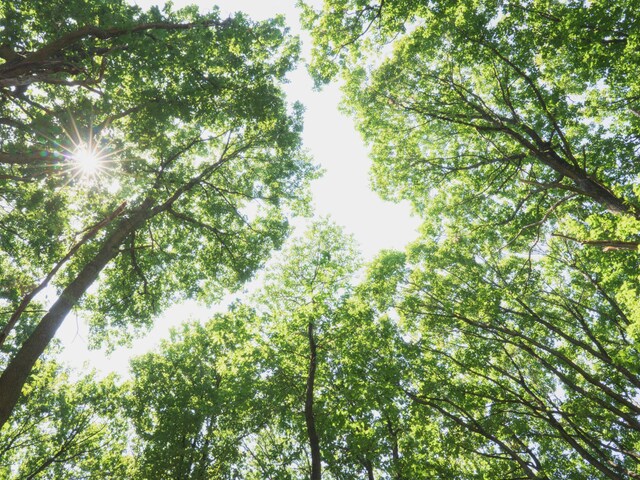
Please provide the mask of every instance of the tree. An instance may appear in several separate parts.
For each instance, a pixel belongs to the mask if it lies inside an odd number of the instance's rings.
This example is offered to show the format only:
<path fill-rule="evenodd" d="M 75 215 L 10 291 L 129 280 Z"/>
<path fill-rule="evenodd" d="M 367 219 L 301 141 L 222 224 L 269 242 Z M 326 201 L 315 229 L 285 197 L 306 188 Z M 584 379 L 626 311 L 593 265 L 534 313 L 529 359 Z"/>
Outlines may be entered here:
<path fill-rule="evenodd" d="M 406 274 L 406 260 L 404 254 L 397 252 L 384 252 L 366 267 L 364 278 L 356 285 L 337 313 L 332 324 L 331 349 L 326 353 L 327 391 L 321 400 L 323 410 L 329 412 L 326 437 L 325 458 L 332 478 L 341 479 L 356 478 L 401 480 L 408 478 L 423 478 L 418 471 L 410 472 L 412 464 L 411 431 L 415 427 L 411 425 L 409 411 L 410 402 L 397 386 L 397 380 L 403 376 L 405 367 L 399 357 L 402 345 L 400 328 L 390 313 Z"/>
<path fill-rule="evenodd" d="M 637 478 L 637 430 L 633 412 L 637 411 L 637 269 L 638 225 L 637 4 L 633 2 L 480 2 L 429 2 L 326 0 L 321 12 L 306 8 L 306 23 L 313 33 L 316 51 L 312 69 L 319 83 L 343 74 L 347 109 L 356 117 L 361 131 L 372 147 L 375 186 L 386 197 L 410 199 L 425 221 L 422 238 L 408 253 L 410 269 L 398 307 L 401 330 L 394 361 L 407 368 L 397 385 L 411 401 L 411 424 L 424 426 L 411 437 L 424 458 L 408 467 L 431 478 Z M 436 447 L 430 439 L 438 431 L 442 440 Z"/>
<path fill-rule="evenodd" d="M 588 270 L 587 258 L 558 241 L 547 257 L 532 260 L 531 268 L 524 267 L 521 255 L 505 253 L 493 255 L 479 246 L 465 251 L 458 245 L 439 245 L 429 240 L 416 245 L 409 256 L 412 267 L 398 308 L 405 331 L 395 358 L 406 367 L 398 384 L 415 405 L 426 409 L 421 420 L 448 434 L 444 449 L 437 454 L 452 458 L 447 475 L 460 475 L 464 478 L 503 476 L 510 478 L 634 478 L 639 475 L 637 458 L 638 426 L 633 412 L 640 408 L 636 402 L 639 380 L 637 342 L 628 335 L 630 322 L 625 308 L 616 301 L 614 293 Z M 426 465 L 438 458 L 427 454 Z M 463 456 L 468 464 L 452 461 Z"/>
<path fill-rule="evenodd" d="M 133 378 L 126 402 L 126 416 L 134 424 L 136 434 L 133 447 L 136 459 L 133 478 L 149 479 L 162 478 L 190 479 L 221 478 L 238 478 L 245 471 L 247 438 L 269 420 L 269 413 L 260 408 L 256 393 L 260 391 L 262 366 L 265 360 L 257 339 L 259 324 L 254 313 L 248 307 L 236 306 L 228 313 L 215 316 L 204 325 L 185 324 L 180 331 L 174 331 L 170 340 L 164 342 L 157 353 L 149 353 L 132 361 Z"/>
<path fill-rule="evenodd" d="M 281 19 L 255 23 L 240 15 L 221 21 L 216 12 L 201 16 L 194 7 L 175 12 L 167 8 L 144 13 L 120 3 L 104 2 L 84 10 L 77 3 L 44 6 L 36 2 L 15 7 L 3 4 L 9 47 L 3 48 L 5 62 L 0 67 L 6 80 L 12 71 L 25 80 L 22 85 L 11 83 L 4 86 L 3 115 L 10 119 L 2 151 L 28 159 L 19 179 L 8 179 L 2 191 L 5 212 L 0 220 L 4 232 L 3 264 L 11 266 L 3 277 L 3 284 L 21 279 L 3 298 L 11 314 L 29 305 L 33 291 L 52 280 L 60 295 L 19 346 L 0 376 L 0 425 L 6 422 L 34 365 L 71 309 L 80 305 L 92 314 L 93 330 L 103 339 L 124 335 L 144 325 L 170 301 L 188 297 L 213 298 L 250 277 L 287 233 L 287 213 L 303 207 L 306 199 L 305 183 L 315 172 L 300 150 L 301 107 L 288 108 L 279 85 L 297 57 L 297 42 L 288 37 Z M 113 168 L 109 176 L 72 178 L 52 171 L 43 176 L 29 174 L 34 159 L 30 152 L 45 139 L 50 151 L 72 150 L 73 146 L 99 149 Z M 77 128 L 65 147 L 63 120 L 69 112 Z M 99 276 L 99 289 L 80 302 Z M 246 207 L 258 212 L 249 220 Z M 24 129 L 12 121 L 28 122 Z"/>
<path fill-rule="evenodd" d="M 227 313 L 216 316 L 203 326 L 189 325 L 162 344 L 159 352 L 143 356 L 133 362 L 134 377 L 127 402 L 126 415 L 135 425 L 136 437 L 134 449 L 137 459 L 134 478 L 211 478 L 302 478 L 311 475 L 321 477 L 323 463 L 328 465 L 330 478 L 343 478 L 355 462 L 358 474 L 366 463 L 366 439 L 358 438 L 345 440 L 349 453 L 341 452 L 343 431 L 353 419 L 343 417 L 343 411 L 363 412 L 362 398 L 336 393 L 334 385 L 344 380 L 347 391 L 355 378 L 343 379 L 340 364 L 347 358 L 344 341 L 359 328 L 366 329 L 366 318 L 338 313 L 350 288 L 348 281 L 355 267 L 355 250 L 350 240 L 336 227 L 325 222 L 312 225 L 303 238 L 294 238 L 279 262 L 267 271 L 264 289 L 255 296 L 253 308 L 236 302 Z"/>
<path fill-rule="evenodd" d="M 349 281 L 356 267 L 356 251 L 352 240 L 345 236 L 337 227 L 324 222 L 312 224 L 303 239 L 297 240 L 284 253 L 284 260 L 267 272 L 260 302 L 267 315 L 267 332 L 269 344 L 277 363 L 273 365 L 275 379 L 288 384 L 294 399 L 286 401 L 294 408 L 299 408 L 296 403 L 302 403 L 307 439 L 310 455 L 310 479 L 318 480 L 322 479 L 322 444 L 326 442 L 321 437 L 323 424 L 327 425 L 332 421 L 322 418 L 331 414 L 327 411 L 319 411 L 317 405 L 318 399 L 324 396 L 329 384 L 325 381 L 327 373 L 321 372 L 331 354 L 332 333 L 340 303 L 350 288 Z"/>
<path fill-rule="evenodd" d="M 585 223 L 593 215 L 608 219 L 610 238 L 593 228 L 577 241 L 596 241 L 595 245 L 637 249 L 637 234 L 618 227 L 628 217 L 638 220 L 637 174 L 638 98 L 635 45 L 638 4 L 633 1 L 617 2 L 613 8 L 607 2 L 425 2 L 326 0 L 321 12 L 306 8 L 306 23 L 312 32 L 316 48 L 312 70 L 319 82 L 329 80 L 340 70 L 346 78 L 346 106 L 356 118 L 365 139 L 372 144 L 375 188 L 389 198 L 408 198 L 427 216 L 443 213 L 432 209 L 434 197 L 455 197 L 455 213 L 468 223 L 511 227 L 503 241 L 551 224 L 543 235 L 553 230 L 556 219 L 571 216 Z M 378 60 L 381 47 L 387 52 L 382 61 Z"/>
<path fill-rule="evenodd" d="M 253 297 L 251 306 L 235 303 L 227 314 L 217 315 L 203 326 L 188 325 L 161 346 L 158 352 L 141 357 L 133 362 L 134 379 L 129 392 L 125 416 L 135 424 L 136 478 L 219 476 L 223 478 L 307 478 L 313 473 L 324 478 L 430 478 L 420 464 L 425 439 L 416 436 L 411 401 L 397 385 L 411 363 L 400 358 L 405 350 L 402 330 L 389 315 L 408 273 L 405 255 L 390 251 L 368 268 L 365 280 L 356 287 L 350 280 L 356 264 L 352 243 L 336 226 L 323 222 L 314 224 L 303 237 L 291 238 L 279 261 L 267 270 L 264 288 Z"/>

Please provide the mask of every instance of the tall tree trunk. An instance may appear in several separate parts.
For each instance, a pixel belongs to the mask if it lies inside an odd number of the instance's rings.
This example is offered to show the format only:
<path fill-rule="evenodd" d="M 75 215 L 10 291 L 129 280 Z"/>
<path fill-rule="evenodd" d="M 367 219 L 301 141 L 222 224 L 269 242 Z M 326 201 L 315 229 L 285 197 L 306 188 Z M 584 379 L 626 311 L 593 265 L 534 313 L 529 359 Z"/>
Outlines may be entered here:
<path fill-rule="evenodd" d="M 105 239 L 100 249 L 96 254 L 80 271 L 74 279 L 70 282 L 33 331 L 10 362 L 0 377 L 0 429 L 9 418 L 20 396 L 23 387 L 37 361 L 55 335 L 57 330 L 71 310 L 109 262 L 117 256 L 119 247 L 128 235 L 145 222 L 152 215 L 148 200 L 131 218 L 123 219 L 111 235 Z"/>
<path fill-rule="evenodd" d="M 364 466 L 367 473 L 367 480 L 375 480 L 374 474 L 373 463 L 369 460 L 364 460 L 363 462 L 363 466 Z"/>
<path fill-rule="evenodd" d="M 394 480 L 403 480 L 402 469 L 399 452 L 398 439 L 398 429 L 393 427 L 391 420 L 387 418 L 386 422 L 390 437 L 392 449 L 392 466 L 394 473 Z"/>
<path fill-rule="evenodd" d="M 311 480 L 321 480 L 321 457 L 319 444 L 319 440 L 316 429 L 313 409 L 314 395 L 314 387 L 317 364 L 317 347 L 314 334 L 314 326 L 312 322 L 308 323 L 308 337 L 310 354 L 307 380 L 305 404 L 305 415 L 307 430 L 311 453 Z"/>

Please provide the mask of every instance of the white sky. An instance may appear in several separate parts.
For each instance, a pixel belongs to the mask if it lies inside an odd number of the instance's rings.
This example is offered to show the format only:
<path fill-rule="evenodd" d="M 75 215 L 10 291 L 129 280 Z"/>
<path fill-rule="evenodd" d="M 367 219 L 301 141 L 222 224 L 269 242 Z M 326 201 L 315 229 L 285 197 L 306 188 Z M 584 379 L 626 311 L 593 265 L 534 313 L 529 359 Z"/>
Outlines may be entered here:
<path fill-rule="evenodd" d="M 340 93 L 338 86 L 331 85 L 318 92 L 313 90 L 311 81 L 302 63 L 290 76 L 291 83 L 285 87 L 291 102 L 298 100 L 306 106 L 303 140 L 314 161 L 325 169 L 325 175 L 312 185 L 315 215 L 328 216 L 356 237 L 365 260 L 370 260 L 382 249 L 401 249 L 417 235 L 418 219 L 411 216 L 409 204 L 394 204 L 382 201 L 369 187 L 369 162 L 366 148 L 355 129 L 351 119 L 338 112 Z M 172 307 L 159 318 L 149 335 L 136 341 L 131 349 L 119 349 L 108 357 L 101 352 L 87 350 L 87 330 L 82 319 L 71 313 L 57 334 L 65 349 L 62 356 L 71 366 L 78 368 L 84 365 L 104 372 L 115 371 L 126 374 L 130 357 L 152 349 L 161 338 L 166 338 L 170 327 L 189 319 L 205 320 L 211 316 L 211 312 L 225 307 L 204 308 L 192 301 Z M 269 18 L 277 14 L 284 14 L 293 33 L 300 35 L 303 43 L 303 56 L 308 54 L 310 42 L 307 35 L 301 32 L 294 0 L 238 0 L 198 1 L 178 0 L 173 2 L 176 8 L 197 2 L 201 11 L 207 11 L 216 3 L 224 16 L 236 11 L 245 11 L 252 19 L 259 20 Z M 144 9 L 157 2 L 146 0 L 132 1 Z"/>

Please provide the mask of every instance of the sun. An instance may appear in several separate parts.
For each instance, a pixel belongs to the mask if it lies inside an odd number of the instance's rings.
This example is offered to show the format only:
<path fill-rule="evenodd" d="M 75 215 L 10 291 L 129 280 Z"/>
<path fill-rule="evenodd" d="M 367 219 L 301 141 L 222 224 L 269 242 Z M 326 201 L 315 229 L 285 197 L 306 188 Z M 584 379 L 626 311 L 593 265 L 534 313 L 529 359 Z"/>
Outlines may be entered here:
<path fill-rule="evenodd" d="M 79 174 L 84 177 L 96 177 L 102 168 L 102 159 L 99 153 L 85 145 L 79 145 L 72 154 L 71 159 Z"/>
<path fill-rule="evenodd" d="M 85 187 L 102 185 L 104 180 L 109 179 L 117 164 L 122 160 L 118 156 L 124 149 L 114 149 L 114 144 L 107 139 L 100 137 L 101 129 L 94 126 L 92 121 L 84 128 L 78 126 L 72 116 L 70 120 L 73 129 L 69 130 L 63 126 L 63 132 L 68 140 L 62 142 L 55 138 L 43 135 L 48 140 L 56 146 L 57 152 L 51 153 L 53 161 L 46 165 L 56 165 L 56 170 L 66 178 L 66 185 L 76 184 Z M 43 151 L 41 156 L 46 157 L 51 152 Z"/>

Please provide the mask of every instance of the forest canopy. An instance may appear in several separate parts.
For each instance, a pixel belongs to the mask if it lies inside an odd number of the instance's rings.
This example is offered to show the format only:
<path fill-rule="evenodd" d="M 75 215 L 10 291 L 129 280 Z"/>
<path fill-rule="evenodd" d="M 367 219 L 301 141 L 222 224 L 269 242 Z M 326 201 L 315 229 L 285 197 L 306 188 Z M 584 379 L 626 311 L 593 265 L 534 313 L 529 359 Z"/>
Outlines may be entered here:
<path fill-rule="evenodd" d="M 309 182 L 319 174 L 301 143 L 303 106 L 287 102 L 281 86 L 299 61 L 300 45 L 280 17 L 256 23 L 241 13 L 223 19 L 217 9 L 203 15 L 196 7 L 142 9 L 113 1 L 40 2 L 0 3 L 0 363 L 0 478 L 436 479 L 615 479 L 640 477 L 640 262 L 640 25 L 638 1 L 497 1 L 324 0 L 321 6 L 299 4 L 302 23 L 313 41 L 308 69 L 318 87 L 337 81 L 343 88 L 343 105 L 371 150 L 373 188 L 386 200 L 409 200 L 422 223 L 419 235 L 404 251 L 382 251 L 371 263 L 362 263 L 355 240 L 329 220 L 315 220 L 286 241 L 292 216 L 310 213 Z M 142 333 L 167 306 L 191 297 L 212 304 L 256 275 L 261 284 L 206 322 L 186 322 L 158 347 L 132 361 L 129 379 L 72 373 L 56 359 L 55 332 L 73 309 L 90 320 L 92 343 L 114 345 Z M 58 294 L 49 304 L 37 295 L 46 288 Z"/>

